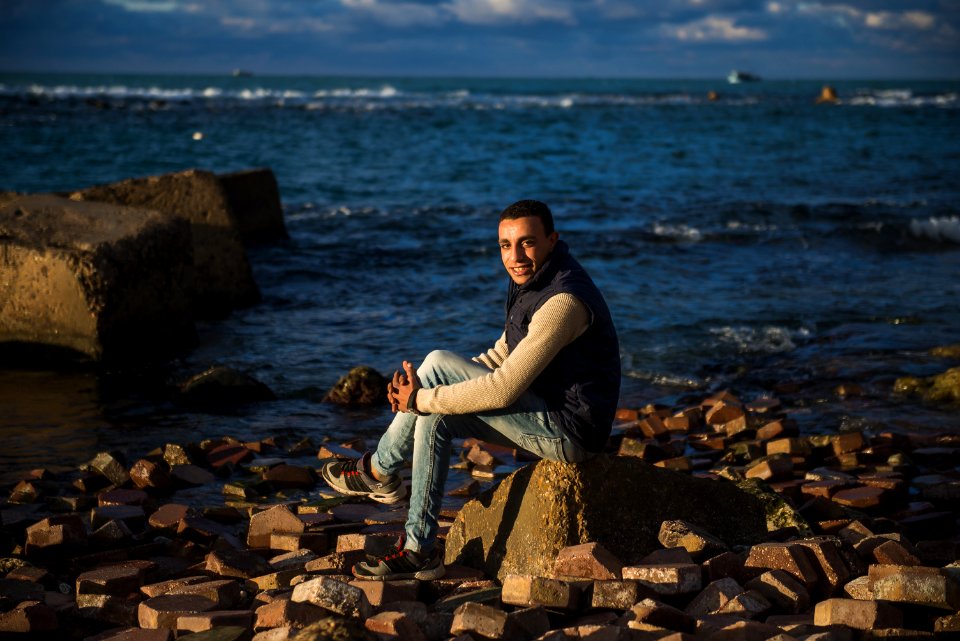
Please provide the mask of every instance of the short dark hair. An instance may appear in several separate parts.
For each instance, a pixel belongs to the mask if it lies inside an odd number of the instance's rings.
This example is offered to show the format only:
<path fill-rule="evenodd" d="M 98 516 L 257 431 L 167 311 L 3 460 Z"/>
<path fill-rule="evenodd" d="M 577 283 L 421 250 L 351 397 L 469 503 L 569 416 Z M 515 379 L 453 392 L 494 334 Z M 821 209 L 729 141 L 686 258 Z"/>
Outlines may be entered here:
<path fill-rule="evenodd" d="M 508 220 L 512 220 L 531 216 L 539 218 L 543 225 L 545 233 L 548 236 L 554 232 L 554 223 L 552 213 L 550 209 L 545 203 L 531 199 L 526 199 L 515 202 L 500 213 L 499 221 Z"/>

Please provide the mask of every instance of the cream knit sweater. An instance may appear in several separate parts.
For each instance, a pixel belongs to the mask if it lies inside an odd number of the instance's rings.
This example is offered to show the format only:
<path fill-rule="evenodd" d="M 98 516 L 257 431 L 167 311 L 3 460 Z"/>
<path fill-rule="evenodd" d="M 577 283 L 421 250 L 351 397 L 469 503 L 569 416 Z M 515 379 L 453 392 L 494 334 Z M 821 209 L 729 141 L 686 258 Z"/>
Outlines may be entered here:
<path fill-rule="evenodd" d="M 532 316 L 526 337 L 517 344 L 513 352 L 509 351 L 505 332 L 492 348 L 472 359 L 491 369 L 490 373 L 468 381 L 450 385 L 418 389 L 414 406 L 419 412 L 435 414 L 474 414 L 506 407 L 515 402 L 552 360 L 562 348 L 577 338 L 589 327 L 589 310 L 573 294 L 561 293 L 549 298 Z"/>

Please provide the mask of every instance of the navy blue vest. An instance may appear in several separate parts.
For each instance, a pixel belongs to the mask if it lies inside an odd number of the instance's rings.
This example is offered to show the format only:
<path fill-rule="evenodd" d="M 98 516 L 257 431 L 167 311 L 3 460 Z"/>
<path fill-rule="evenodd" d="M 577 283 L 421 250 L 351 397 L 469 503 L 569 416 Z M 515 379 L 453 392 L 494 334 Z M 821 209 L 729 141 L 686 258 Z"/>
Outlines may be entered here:
<path fill-rule="evenodd" d="M 549 298 L 559 293 L 571 293 L 588 308 L 590 316 L 588 329 L 571 343 L 564 347 L 529 387 L 532 391 L 547 401 L 549 416 L 568 436 L 589 452 L 601 452 L 610 433 L 619 398 L 620 380 L 620 360 L 618 340 L 611 316 L 602 295 L 582 266 L 570 254 L 567 244 L 560 239 L 556 244 L 547 262 L 524 285 L 518 286 L 511 279 L 506 308 L 506 340 L 511 352 L 526 335 L 532 316 Z"/>

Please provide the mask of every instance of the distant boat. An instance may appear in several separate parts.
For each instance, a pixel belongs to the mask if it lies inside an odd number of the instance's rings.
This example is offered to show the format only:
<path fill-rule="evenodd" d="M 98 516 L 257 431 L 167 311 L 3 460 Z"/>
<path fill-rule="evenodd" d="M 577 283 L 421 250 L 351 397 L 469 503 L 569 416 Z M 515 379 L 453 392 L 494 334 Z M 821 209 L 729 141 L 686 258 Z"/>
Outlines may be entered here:
<path fill-rule="evenodd" d="M 733 70 L 728 74 L 727 79 L 728 83 L 733 84 L 737 84 L 745 82 L 753 82 L 762 80 L 759 76 L 748 72 Z"/>
<path fill-rule="evenodd" d="M 253 76 L 253 72 L 248 70 L 240 69 L 234 69 L 232 72 L 232 76 L 237 77 L 249 77 Z"/>

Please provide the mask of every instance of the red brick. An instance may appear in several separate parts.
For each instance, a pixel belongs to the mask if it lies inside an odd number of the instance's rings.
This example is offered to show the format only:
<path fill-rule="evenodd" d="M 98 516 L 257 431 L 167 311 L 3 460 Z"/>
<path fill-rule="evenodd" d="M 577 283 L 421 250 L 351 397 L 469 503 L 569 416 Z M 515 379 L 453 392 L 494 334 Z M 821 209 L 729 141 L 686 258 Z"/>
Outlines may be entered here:
<path fill-rule="evenodd" d="M 736 581 L 730 578 L 723 578 L 710 583 L 688 604 L 684 611 L 687 615 L 698 617 L 718 610 L 731 599 L 746 591 Z"/>
<path fill-rule="evenodd" d="M 387 638 L 394 638 L 406 641 L 426 641 L 423 631 L 413 620 L 404 613 L 396 611 L 390 611 L 377 614 L 367 619 L 364 624 L 367 630 Z"/>
<path fill-rule="evenodd" d="M 371 615 L 371 607 L 364 592 L 360 589 L 352 585 L 326 577 L 321 577 L 302 582 L 295 586 L 291 599 L 298 602 L 309 602 L 344 616 L 365 619 Z"/>
<path fill-rule="evenodd" d="M 54 631 L 58 629 L 57 617 L 53 610 L 40 601 L 25 601 L 18 604 L 11 610 L 0 614 L 0 633 L 38 633 Z"/>
<path fill-rule="evenodd" d="M 831 436 L 830 440 L 833 451 L 838 456 L 845 453 L 854 452 L 863 448 L 866 444 L 861 432 L 847 432 L 845 433 Z"/>
<path fill-rule="evenodd" d="M 266 510 L 257 513 L 251 516 L 247 539 L 248 546 L 252 548 L 269 548 L 271 534 L 278 532 L 290 532 L 299 533 L 305 530 L 304 522 L 283 505 L 277 505 Z"/>
<path fill-rule="evenodd" d="M 26 528 L 26 550 L 28 554 L 35 551 L 79 547 L 85 545 L 87 540 L 87 530 L 80 516 L 75 514 L 65 514 L 44 519 Z"/>
<path fill-rule="evenodd" d="M 565 547 L 559 553 L 554 565 L 554 574 L 558 577 L 573 577 L 600 580 L 620 579 L 623 564 L 615 556 L 599 543 L 592 542 L 579 545 Z"/>
<path fill-rule="evenodd" d="M 734 614 L 752 619 L 757 618 L 771 609 L 772 605 L 760 592 L 753 590 L 748 590 L 735 596 L 726 602 L 717 612 L 719 614 Z"/>
<path fill-rule="evenodd" d="M 173 630 L 177 629 L 177 619 L 181 616 L 208 611 L 216 608 L 216 603 L 212 600 L 198 595 L 173 595 L 169 594 L 152 598 L 139 603 L 138 618 L 140 626 L 144 628 L 161 628 Z"/>
<path fill-rule="evenodd" d="M 816 605 L 814 613 L 814 623 L 818 626 L 844 625 L 859 630 L 867 630 L 882 628 L 901 627 L 903 618 L 901 611 L 895 607 L 879 601 L 863 601 L 839 598 L 832 598 L 820 602 Z"/>
<path fill-rule="evenodd" d="M 224 577 L 244 578 L 245 579 L 271 573 L 273 569 L 263 558 L 251 552 L 235 550 L 216 550 L 205 556 L 205 571 Z"/>
<path fill-rule="evenodd" d="M 227 443 L 214 448 L 206 454 L 207 460 L 211 467 L 218 468 L 228 465 L 236 465 L 252 457 L 253 453 L 247 448 L 240 444 L 233 444 Z"/>
<path fill-rule="evenodd" d="M 145 574 L 143 569 L 131 564 L 127 565 L 121 564 L 99 568 L 80 574 L 76 581 L 76 594 L 100 594 L 121 596 L 137 591 L 143 583 Z"/>
<path fill-rule="evenodd" d="M 957 583 L 943 573 L 941 569 L 917 566 L 871 565 L 869 569 L 870 586 L 876 600 L 915 604 L 955 611 L 960 610 L 960 588 Z"/>
<path fill-rule="evenodd" d="M 269 482 L 273 487 L 287 489 L 291 488 L 310 489 L 316 485 L 317 480 L 315 475 L 311 469 L 306 467 L 281 464 L 265 471 L 262 475 L 262 480 Z"/>
<path fill-rule="evenodd" d="M 745 568 L 780 569 L 791 575 L 805 585 L 808 589 L 816 584 L 818 577 L 816 570 L 802 545 L 788 543 L 761 543 L 752 547 L 744 564 Z"/>
<path fill-rule="evenodd" d="M 575 587 L 566 582 L 548 578 L 525 575 L 506 575 L 503 579 L 501 599 L 504 603 L 527 607 L 537 605 L 541 605 L 549 608 L 572 609 L 576 607 L 578 593 Z"/>
<path fill-rule="evenodd" d="M 635 580 L 642 586 L 649 588 L 661 595 L 672 595 L 687 594 L 699 591 L 702 585 L 702 575 L 699 564 L 678 563 L 676 564 L 667 564 L 624 567 L 622 574 L 624 579 Z"/>
<path fill-rule="evenodd" d="M 701 527 L 682 520 L 667 520 L 662 522 L 658 535 L 658 540 L 666 548 L 682 547 L 694 557 L 706 555 L 714 555 L 727 550 L 727 545 L 722 541 Z"/>
<path fill-rule="evenodd" d="M 462 605 L 455 610 L 449 634 L 456 635 L 466 633 L 488 639 L 510 639 L 507 613 L 498 609 L 478 603 L 469 602 Z"/>
<path fill-rule="evenodd" d="M 160 507 L 150 515 L 148 522 L 151 527 L 162 530 L 175 530 L 179 524 L 181 519 L 185 518 L 190 512 L 190 508 L 186 505 L 170 503 Z"/>
<path fill-rule="evenodd" d="M 140 490 L 126 489 L 112 489 L 101 493 L 97 495 L 98 505 L 103 506 L 117 505 L 138 506 L 142 506 L 148 499 L 148 495 L 144 492 Z"/>
<path fill-rule="evenodd" d="M 304 602 L 295 602 L 287 598 L 281 598 L 257 608 L 255 614 L 256 620 L 254 628 L 260 630 L 284 627 L 299 629 L 311 624 L 329 615 L 326 610 L 310 603 Z"/>
<path fill-rule="evenodd" d="M 322 532 L 304 532 L 300 533 L 292 532 L 273 532 L 270 536 L 270 549 L 277 550 L 295 551 L 300 550 L 309 550 L 318 554 L 323 554 L 329 551 L 329 540 L 327 535 Z"/>
<path fill-rule="evenodd" d="M 389 603 L 399 601 L 411 601 L 416 600 L 418 596 L 419 584 L 416 580 L 374 581 L 357 580 L 348 582 L 363 591 L 372 607 L 379 608 Z"/>
<path fill-rule="evenodd" d="M 872 487 L 861 486 L 839 491 L 833 495 L 832 500 L 841 505 L 863 510 L 877 507 L 881 505 L 882 499 L 886 492 L 882 488 Z"/>
<path fill-rule="evenodd" d="M 782 570 L 770 570 L 747 582 L 746 587 L 759 592 L 770 602 L 780 610 L 792 613 L 800 613 L 806 611 L 810 604 L 810 597 L 806 587 L 792 576 Z"/>
<path fill-rule="evenodd" d="M 591 607 L 595 608 L 618 609 L 624 610 L 629 608 L 638 601 L 641 594 L 638 584 L 634 581 L 624 580 L 594 580 L 592 588 Z"/>
<path fill-rule="evenodd" d="M 851 577 L 851 573 L 844 559 L 839 541 L 830 537 L 797 540 L 795 543 L 806 548 L 815 562 L 814 568 L 818 576 L 818 583 L 822 593 L 828 595 L 833 595 L 839 593 L 844 585 Z"/>
<path fill-rule="evenodd" d="M 164 463 L 156 463 L 146 459 L 139 459 L 131 468 L 129 472 L 130 478 L 138 488 L 166 489 L 170 487 L 171 483 L 171 479 L 168 469 Z"/>
<path fill-rule="evenodd" d="M 892 540 L 888 540 L 873 548 L 872 555 L 875 560 L 878 564 L 885 564 L 911 566 L 918 566 L 922 565 L 921 561 L 907 550 L 904 546 Z"/>
<path fill-rule="evenodd" d="M 219 610 L 181 616 L 177 620 L 178 637 L 182 632 L 201 632 L 228 626 L 235 626 L 248 630 L 252 630 L 254 617 L 254 613 L 249 610 Z"/>
<path fill-rule="evenodd" d="M 757 478 L 768 481 L 770 480 L 787 479 L 792 478 L 793 468 L 793 462 L 789 457 L 783 456 L 774 456 L 756 462 L 747 467 L 744 475 L 748 478 Z"/>

